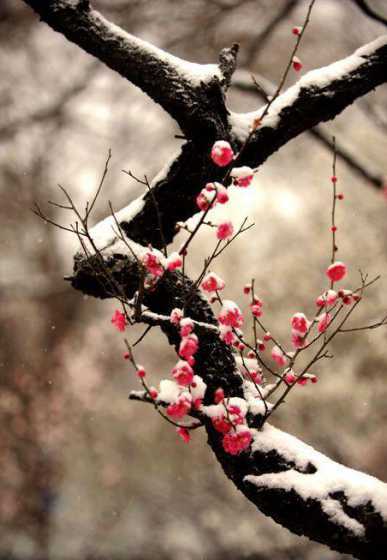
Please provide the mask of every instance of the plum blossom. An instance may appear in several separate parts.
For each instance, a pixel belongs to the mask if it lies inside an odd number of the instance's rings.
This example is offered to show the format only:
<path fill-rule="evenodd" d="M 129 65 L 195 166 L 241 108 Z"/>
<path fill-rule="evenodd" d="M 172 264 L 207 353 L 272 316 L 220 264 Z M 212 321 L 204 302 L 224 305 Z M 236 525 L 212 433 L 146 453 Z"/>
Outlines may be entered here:
<path fill-rule="evenodd" d="M 201 288 L 205 291 L 210 293 L 211 292 L 219 291 L 223 290 L 225 286 L 225 282 L 215 273 L 213 272 L 209 272 L 204 278 L 201 284 Z"/>
<path fill-rule="evenodd" d="M 199 194 L 196 199 L 196 203 L 198 207 L 201 211 L 205 211 L 212 206 L 215 206 L 216 202 L 216 195 L 214 192 L 207 190 L 209 189 L 203 188 Z"/>
<path fill-rule="evenodd" d="M 303 67 L 303 65 L 300 59 L 296 56 L 295 55 L 292 59 L 292 63 L 293 69 L 297 72 L 299 72 Z"/>
<path fill-rule="evenodd" d="M 211 193 L 212 192 L 216 193 L 216 202 L 221 203 L 219 204 L 224 204 L 229 201 L 229 197 L 227 189 L 221 183 L 217 182 L 212 182 L 214 183 L 207 183 L 204 190 Z"/>
<path fill-rule="evenodd" d="M 125 316 L 121 311 L 117 310 L 116 310 L 113 315 L 111 319 L 111 323 L 121 332 L 125 331 L 126 324 L 127 324 Z"/>
<path fill-rule="evenodd" d="M 193 331 L 194 325 L 192 319 L 188 318 L 182 318 L 180 322 L 180 335 L 182 338 L 186 337 Z"/>
<path fill-rule="evenodd" d="M 228 165 L 232 161 L 234 157 L 234 153 L 230 144 L 226 141 L 219 140 L 215 142 L 212 148 L 211 153 L 211 158 L 215 164 L 220 167 L 224 167 Z"/>
<path fill-rule="evenodd" d="M 142 258 L 142 262 L 147 271 L 152 275 L 156 277 L 161 277 L 164 273 L 164 269 L 157 254 L 154 253 L 152 249 L 149 249 Z"/>
<path fill-rule="evenodd" d="M 181 267 L 183 263 L 181 256 L 176 252 L 173 252 L 166 260 L 166 265 L 168 270 L 172 271 Z"/>
<path fill-rule="evenodd" d="M 301 33 L 303 28 L 300 26 L 294 26 L 292 29 L 292 33 L 297 36 L 299 36 Z"/>
<path fill-rule="evenodd" d="M 141 379 L 145 378 L 146 374 L 145 368 L 144 367 L 139 365 L 136 372 L 137 377 Z"/>
<path fill-rule="evenodd" d="M 276 345 L 272 348 L 272 350 L 271 355 L 273 360 L 281 367 L 287 364 L 287 358 L 283 351 Z"/>
<path fill-rule="evenodd" d="M 284 378 L 285 382 L 289 384 L 293 384 L 296 382 L 297 378 L 293 371 L 294 370 L 289 370 L 284 374 Z"/>
<path fill-rule="evenodd" d="M 176 430 L 177 433 L 185 443 L 189 443 L 191 438 L 189 431 L 188 432 L 187 428 L 182 427 L 178 427 Z"/>
<path fill-rule="evenodd" d="M 326 271 L 327 276 L 332 282 L 336 282 L 341 280 L 346 276 L 347 272 L 347 266 L 343 263 L 339 261 L 336 261 L 329 266 Z"/>
<path fill-rule="evenodd" d="M 295 335 L 305 336 L 309 328 L 310 324 L 310 323 L 306 317 L 305 314 L 298 312 L 293 315 L 291 319 L 291 323 L 292 331 Z"/>
<path fill-rule="evenodd" d="M 181 341 L 179 348 L 179 355 L 186 360 L 189 361 L 197 351 L 199 346 L 198 341 L 198 337 L 194 334 L 189 334 L 188 336 L 184 337 Z"/>
<path fill-rule="evenodd" d="M 190 385 L 192 383 L 194 375 L 193 370 L 189 363 L 183 360 L 179 360 L 176 365 L 172 370 L 172 375 L 179 385 L 184 386 Z"/>
<path fill-rule="evenodd" d="M 171 312 L 170 317 L 170 322 L 175 325 L 178 326 L 183 316 L 183 312 L 182 310 L 178 308 L 174 308 Z"/>
<path fill-rule="evenodd" d="M 254 173 L 253 169 L 247 166 L 243 166 L 241 167 L 237 167 L 232 169 L 231 174 L 232 179 L 233 177 L 233 184 L 237 186 L 246 188 L 250 185 L 253 179 Z"/>
<path fill-rule="evenodd" d="M 179 396 L 177 400 L 169 404 L 166 410 L 168 416 L 174 419 L 180 419 L 186 415 L 191 409 L 192 400 L 189 393 L 184 393 Z"/>
<path fill-rule="evenodd" d="M 319 333 L 322 333 L 326 331 L 332 319 L 331 315 L 328 313 L 323 313 L 318 319 L 318 329 Z"/>
<path fill-rule="evenodd" d="M 234 344 L 237 340 L 235 335 L 233 331 L 232 332 L 232 327 L 220 324 L 219 327 L 220 335 L 220 339 L 227 344 L 230 345 Z"/>
<path fill-rule="evenodd" d="M 218 239 L 221 240 L 225 240 L 230 238 L 233 234 L 234 229 L 233 225 L 231 221 L 224 221 L 218 225 L 216 234 Z"/>
<path fill-rule="evenodd" d="M 221 417 L 216 417 L 212 418 L 212 423 L 216 431 L 220 432 L 221 433 L 226 434 L 231 431 L 232 426 L 230 422 L 223 416 Z"/>
<path fill-rule="evenodd" d="M 237 328 L 243 325 L 243 316 L 237 304 L 230 300 L 224 300 L 221 310 L 218 317 L 218 320 L 220 324 L 225 326 Z"/>
<path fill-rule="evenodd" d="M 336 291 L 331 289 L 329 289 L 318 297 L 316 300 L 316 304 L 318 307 L 322 307 L 326 305 L 332 305 L 336 302 L 338 295 Z"/>
<path fill-rule="evenodd" d="M 250 445 L 252 438 L 250 430 L 245 427 L 243 430 L 225 434 L 223 438 L 222 443 L 224 450 L 228 453 L 232 455 L 237 455 L 246 450 Z"/>

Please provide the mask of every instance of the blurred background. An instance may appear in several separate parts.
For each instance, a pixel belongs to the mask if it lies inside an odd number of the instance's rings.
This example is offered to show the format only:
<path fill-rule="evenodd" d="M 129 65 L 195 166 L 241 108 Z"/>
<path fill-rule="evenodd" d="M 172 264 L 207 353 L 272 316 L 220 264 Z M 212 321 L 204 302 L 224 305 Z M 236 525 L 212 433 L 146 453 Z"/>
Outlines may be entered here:
<path fill-rule="evenodd" d="M 62 277 L 70 272 L 77 244 L 70 234 L 46 225 L 30 211 L 37 200 L 53 219 L 67 225 L 73 217 L 47 206 L 47 200 L 61 201 L 58 183 L 66 187 L 82 208 L 97 186 L 109 148 L 113 149 L 110 170 L 93 218 L 95 222 L 107 215 L 109 198 L 117 210 L 142 191 L 122 170 L 152 177 L 180 145 L 175 124 L 145 95 L 47 27 L 19 0 L 0 0 L 0 189 L 1 193 L 0 344 L 0 559 L 166 559 L 331 560 L 345 557 L 292 534 L 258 512 L 224 476 L 200 432 L 187 447 L 178 440 L 172 427 L 160 421 L 151 407 L 127 401 L 128 391 L 138 385 L 123 358 L 123 340 L 109 322 L 115 303 L 96 301 L 70 289 Z M 289 340 L 289 316 L 298 310 L 312 316 L 315 298 L 325 287 L 323 272 L 330 256 L 330 199 L 331 153 L 311 134 L 304 134 L 272 157 L 257 174 L 252 188 L 232 193 L 230 205 L 216 213 L 239 224 L 246 215 L 257 225 L 237 240 L 212 268 L 227 281 L 226 296 L 242 302 L 241 287 L 255 276 L 258 294 L 265 300 L 265 323 L 286 345 Z M 193 62 L 216 62 L 220 48 L 240 42 L 239 75 L 229 94 L 229 107 L 235 111 L 255 110 L 261 103 L 248 78 L 250 72 L 278 83 L 294 41 L 290 28 L 301 24 L 308 4 L 302 0 L 97 0 L 93 3 L 104 15 L 131 32 Z M 383 427 L 387 418 L 387 331 L 382 329 L 344 336 L 333 345 L 334 359 L 315 367 L 320 383 L 296 389 L 273 421 L 333 458 L 386 480 L 387 444 Z M 338 146 L 348 152 L 369 179 L 338 158 L 339 190 L 346 195 L 338 210 L 339 257 L 350 266 L 348 288 L 359 285 L 358 269 L 383 277 L 369 292 L 352 323 L 357 326 L 382 317 L 387 312 L 387 202 L 382 188 L 376 188 L 387 174 L 387 98 L 385 85 L 358 102 L 320 130 L 328 137 L 336 134 Z M 311 23 L 299 52 L 305 71 L 331 63 L 384 33 L 383 26 L 365 16 L 351 0 L 317 0 Z M 167 375 L 176 358 L 160 335 L 153 329 L 137 352 L 137 359 L 149 369 L 154 383 Z M 212 231 L 197 238 L 189 271 L 194 277 L 214 242 Z M 370 6 L 387 16 L 385 1 L 369 1 Z M 129 335 L 133 341 L 141 331 L 134 329 Z M 291 74 L 288 86 L 300 76 Z"/>

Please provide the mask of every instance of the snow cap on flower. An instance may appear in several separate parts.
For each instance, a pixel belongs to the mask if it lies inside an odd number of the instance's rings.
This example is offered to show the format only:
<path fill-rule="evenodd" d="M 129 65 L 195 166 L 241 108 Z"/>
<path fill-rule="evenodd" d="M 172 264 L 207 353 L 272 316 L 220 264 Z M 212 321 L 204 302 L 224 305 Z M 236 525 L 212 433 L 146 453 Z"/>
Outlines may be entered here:
<path fill-rule="evenodd" d="M 292 331 L 295 335 L 305 336 L 309 328 L 310 324 L 304 313 L 302 313 L 298 312 L 293 315 L 291 319 L 291 323 Z"/>
<path fill-rule="evenodd" d="M 186 415 L 191 409 L 192 399 L 190 393 L 184 393 L 179 396 L 177 400 L 169 404 L 166 410 L 167 414 L 172 418 L 176 420 L 176 419 L 180 419 Z"/>
<path fill-rule="evenodd" d="M 111 319 L 111 323 L 122 333 L 125 329 L 126 323 L 126 319 L 124 314 L 120 311 L 116 309 Z"/>
<path fill-rule="evenodd" d="M 204 187 L 199 194 L 196 199 L 196 203 L 198 207 L 201 211 L 205 211 L 210 207 L 211 207 L 215 206 L 216 202 L 216 195 L 215 191 L 211 191 L 205 188 Z"/>
<path fill-rule="evenodd" d="M 346 276 L 347 272 L 347 267 L 343 262 L 337 261 L 336 261 L 329 266 L 326 271 L 327 276 L 332 282 L 336 282 L 341 280 Z"/>
<path fill-rule="evenodd" d="M 184 337 L 181 341 L 179 348 L 179 356 L 188 361 L 197 351 L 199 346 L 198 341 L 198 337 L 194 334 L 189 334 L 188 336 Z"/>
<path fill-rule="evenodd" d="M 231 326 L 220 324 L 219 327 L 219 332 L 220 332 L 219 336 L 222 341 L 229 345 L 231 345 L 235 343 L 237 339 L 233 331 L 232 330 Z"/>
<path fill-rule="evenodd" d="M 207 183 L 205 189 L 209 192 L 217 191 L 216 192 L 216 201 L 221 204 L 226 204 L 224 203 L 228 202 L 229 198 L 228 192 L 224 185 L 218 182 L 213 182 L 215 183 Z"/>
<path fill-rule="evenodd" d="M 303 66 L 303 65 L 300 59 L 296 56 L 295 55 L 292 59 L 292 63 L 293 69 L 297 72 L 301 70 Z"/>
<path fill-rule="evenodd" d="M 168 270 L 172 271 L 176 269 L 181 268 L 183 262 L 181 257 L 177 252 L 173 252 L 166 260 L 166 265 L 168 269 Z"/>
<path fill-rule="evenodd" d="M 253 179 L 254 173 L 253 169 L 247 166 L 233 168 L 231 172 L 231 176 L 233 180 L 234 185 L 241 187 L 248 187 L 251 183 Z"/>
<path fill-rule="evenodd" d="M 237 455 L 244 451 L 249 447 L 251 443 L 252 437 L 251 433 L 249 429 L 244 427 L 242 430 L 229 433 L 225 434 L 223 438 L 222 443 L 224 450 L 228 453 L 232 455 Z"/>
<path fill-rule="evenodd" d="M 179 385 L 184 386 L 190 385 L 192 382 L 194 377 L 192 368 L 188 362 L 180 359 L 172 370 L 172 375 Z"/>
<path fill-rule="evenodd" d="M 230 238 L 233 234 L 234 229 L 233 225 L 231 221 L 224 221 L 218 225 L 216 234 L 218 239 L 221 240 L 225 240 Z"/>
<path fill-rule="evenodd" d="M 297 36 L 299 36 L 301 33 L 303 28 L 300 26 L 294 26 L 292 29 L 292 33 Z"/>
<path fill-rule="evenodd" d="M 183 316 L 183 312 L 182 309 L 176 308 L 175 308 L 171 311 L 170 318 L 170 322 L 175 325 L 178 326 Z"/>
<path fill-rule="evenodd" d="M 183 338 L 187 336 L 193 331 L 194 325 L 193 320 L 187 317 L 180 320 L 180 336 Z"/>
<path fill-rule="evenodd" d="M 193 400 L 196 401 L 199 399 L 203 399 L 204 398 L 207 387 L 206 383 L 203 380 L 200 376 L 196 375 L 194 375 L 191 385 L 190 390 Z"/>
<path fill-rule="evenodd" d="M 225 282 L 215 273 L 213 272 L 209 272 L 204 278 L 201 284 L 201 288 L 205 291 L 210 293 L 211 292 L 223 290 L 225 286 Z"/>
<path fill-rule="evenodd" d="M 212 148 L 211 153 L 211 158 L 215 164 L 220 167 L 224 167 L 228 165 L 232 161 L 234 157 L 234 153 L 230 144 L 226 141 L 219 140 L 215 142 Z"/>
<path fill-rule="evenodd" d="M 218 317 L 218 320 L 220 324 L 225 326 L 237 328 L 243 325 L 243 316 L 237 304 L 230 300 L 224 300 L 221 310 Z"/>

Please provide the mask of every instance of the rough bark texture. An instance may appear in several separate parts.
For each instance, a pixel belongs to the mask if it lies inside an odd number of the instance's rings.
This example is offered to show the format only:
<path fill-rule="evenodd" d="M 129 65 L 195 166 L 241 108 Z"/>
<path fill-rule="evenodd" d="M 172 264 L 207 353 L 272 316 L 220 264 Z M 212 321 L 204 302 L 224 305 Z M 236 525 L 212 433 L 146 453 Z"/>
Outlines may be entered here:
<path fill-rule="evenodd" d="M 209 147 L 215 139 L 230 140 L 237 149 L 242 142 L 231 129 L 223 96 L 234 68 L 236 48 L 220 53 L 221 77 L 217 74 L 196 86 L 179 71 L 179 65 L 170 64 L 168 59 L 147 48 L 135 38 L 110 25 L 97 13 L 91 10 L 87 1 L 61 0 L 24 0 L 52 27 L 131 81 L 149 95 L 175 118 L 189 140 L 164 176 L 155 183 L 153 193 L 159 206 L 164 236 L 168 243 L 173 239 L 176 221 L 188 219 L 196 210 L 195 197 L 207 181 L 221 180 L 227 171 L 214 167 L 209 158 Z M 267 452 L 245 453 L 235 457 L 225 454 L 218 434 L 206 420 L 208 441 L 224 471 L 242 493 L 263 512 L 294 532 L 325 544 L 334 549 L 362 558 L 384 559 L 387 542 L 386 520 L 369 505 L 349 509 L 345 492 L 330 496 L 341 504 L 349 516 L 361 522 L 366 533 L 361 538 L 329 517 L 318 500 L 305 499 L 293 490 L 260 488 L 245 481 L 245 476 L 286 471 L 297 467 L 274 449 Z M 273 153 L 297 135 L 323 121 L 333 118 L 357 98 L 387 80 L 387 45 L 383 44 L 377 48 L 354 70 L 322 87 L 304 88 L 290 105 L 284 108 L 275 127 L 263 126 L 256 133 L 238 161 L 240 165 L 259 166 Z M 131 298 L 138 285 L 138 269 L 136 264 L 123 254 L 105 256 L 103 266 L 99 257 L 76 257 L 72 286 L 84 293 L 103 298 L 114 296 L 114 286 L 105 280 L 108 272 L 127 297 Z M 194 367 L 208 385 L 206 400 L 211 403 L 214 390 L 221 386 L 227 396 L 242 396 L 241 379 L 234 372 L 234 359 L 230 350 L 212 331 L 197 332 L 201 342 Z M 144 302 L 154 312 L 168 315 L 173 307 L 182 307 L 185 295 L 192 285 L 190 280 L 178 273 L 167 272 L 152 291 L 146 293 Z M 127 223 L 120 224 L 128 237 L 142 244 L 152 243 L 156 247 L 162 246 L 153 197 L 147 194 L 145 206 Z M 186 313 L 194 319 L 212 324 L 216 323 L 211 309 L 196 290 Z M 174 327 L 163 325 L 163 329 L 170 343 L 176 347 L 180 339 Z M 317 470 L 311 462 L 304 471 L 306 477 Z M 249 418 L 250 426 L 257 426 L 257 419 Z"/>

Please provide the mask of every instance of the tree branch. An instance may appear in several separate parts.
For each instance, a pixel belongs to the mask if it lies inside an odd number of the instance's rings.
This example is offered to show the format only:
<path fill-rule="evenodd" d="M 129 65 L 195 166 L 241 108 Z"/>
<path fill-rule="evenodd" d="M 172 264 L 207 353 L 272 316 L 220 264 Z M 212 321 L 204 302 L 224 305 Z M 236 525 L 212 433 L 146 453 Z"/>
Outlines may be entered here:
<path fill-rule="evenodd" d="M 386 26 L 387 26 L 387 19 L 380 15 L 369 6 L 365 0 L 353 0 L 353 1 L 360 9 L 363 13 L 372 19 Z"/>
<path fill-rule="evenodd" d="M 188 62 L 170 54 L 132 35 L 105 19 L 98 11 L 91 9 L 87 0 L 23 0 L 51 27 L 133 83 L 160 105 L 176 120 L 187 137 L 195 138 L 210 135 L 212 138 L 224 128 L 226 113 L 223 101 L 223 92 L 227 87 L 235 62 L 237 46 L 223 50 L 220 56 L 220 65 L 210 64 L 204 65 Z"/>
<path fill-rule="evenodd" d="M 208 436 L 208 441 L 225 473 L 242 493 L 264 513 L 297 534 L 306 536 L 341 552 L 351 554 L 359 559 L 384 560 L 387 543 L 387 485 L 367 475 L 354 471 L 334 462 L 293 437 L 266 424 L 262 431 L 254 430 L 254 442 L 251 451 L 235 457 L 225 453 L 221 444 L 221 435 L 213 429 L 208 418 L 204 423 Z M 227 397 L 235 396 L 243 397 L 242 378 L 235 374 L 235 361 L 231 351 L 211 329 L 195 330 L 200 342 L 196 356 L 195 370 L 207 385 L 205 404 L 212 403 L 216 389 L 222 387 Z M 192 283 L 180 273 L 166 272 L 153 290 L 145 295 L 144 303 L 155 313 L 167 316 L 174 307 L 182 307 L 188 293 L 191 293 Z M 112 297 L 111 289 L 106 288 L 104 276 L 98 272 L 100 264 L 96 261 L 78 256 L 72 280 L 73 287 L 87 294 L 102 298 Z M 117 284 L 123 287 L 127 298 L 131 299 L 138 286 L 138 264 L 123 254 L 120 258 L 111 256 L 105 257 L 105 266 Z M 190 299 L 187 315 L 202 323 L 215 325 L 216 321 L 208 304 L 196 289 Z M 173 325 L 163 322 L 161 328 L 172 345 L 177 349 L 181 338 Z M 251 428 L 259 424 L 260 418 L 251 414 L 248 419 Z"/>

